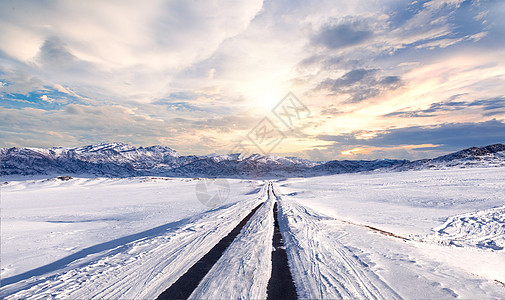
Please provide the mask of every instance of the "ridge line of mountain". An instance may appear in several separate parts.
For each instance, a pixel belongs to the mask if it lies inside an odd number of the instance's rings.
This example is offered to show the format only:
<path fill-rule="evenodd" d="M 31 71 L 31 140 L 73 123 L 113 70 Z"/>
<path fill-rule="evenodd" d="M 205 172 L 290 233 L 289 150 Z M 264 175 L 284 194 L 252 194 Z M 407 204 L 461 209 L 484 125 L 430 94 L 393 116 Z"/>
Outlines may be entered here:
<path fill-rule="evenodd" d="M 0 148 L 0 175 L 83 175 L 120 177 L 143 176 L 195 177 L 302 177 L 370 171 L 398 171 L 424 169 L 428 168 L 435 169 L 453 167 L 482 167 L 505 166 L 505 144 L 495 144 L 482 147 L 473 147 L 431 159 L 423 159 L 414 161 L 389 159 L 371 160 L 335 160 L 324 162 L 317 162 L 295 157 L 281 157 L 256 154 L 245 156 L 239 153 L 224 155 L 179 155 L 174 149 L 164 146 L 137 147 L 122 143 L 109 143 L 78 147 L 26 148 Z"/>

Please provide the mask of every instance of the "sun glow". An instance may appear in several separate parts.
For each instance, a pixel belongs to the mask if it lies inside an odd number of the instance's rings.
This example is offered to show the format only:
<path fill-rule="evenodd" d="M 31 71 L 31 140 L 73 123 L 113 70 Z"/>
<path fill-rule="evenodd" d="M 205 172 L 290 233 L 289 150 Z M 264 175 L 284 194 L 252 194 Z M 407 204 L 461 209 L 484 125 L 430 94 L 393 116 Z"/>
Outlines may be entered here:
<path fill-rule="evenodd" d="M 253 105 L 256 109 L 262 112 L 267 112 L 273 109 L 276 105 L 278 103 L 282 100 L 284 96 L 280 89 L 272 88 L 267 88 L 257 91 L 253 92 L 250 98 Z"/>
<path fill-rule="evenodd" d="M 371 147 L 373 146 L 365 147 L 359 147 L 347 150 L 341 152 L 341 155 L 346 156 L 350 156 L 358 154 L 369 154 L 377 150 L 386 150 L 407 149 L 432 148 L 435 148 L 440 146 L 441 145 L 427 144 L 422 144 L 418 145 L 405 145 L 394 147 Z"/>

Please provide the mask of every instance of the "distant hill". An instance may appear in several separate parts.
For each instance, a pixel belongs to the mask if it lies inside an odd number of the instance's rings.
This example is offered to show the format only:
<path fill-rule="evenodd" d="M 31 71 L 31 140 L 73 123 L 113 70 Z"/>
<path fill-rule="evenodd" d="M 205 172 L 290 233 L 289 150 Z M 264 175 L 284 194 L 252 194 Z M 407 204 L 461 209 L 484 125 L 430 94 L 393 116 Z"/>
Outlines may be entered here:
<path fill-rule="evenodd" d="M 385 171 L 397 171 L 433 168 L 505 166 L 505 144 L 499 144 L 482 147 L 474 147 L 432 159 L 427 159 L 414 161 L 400 160 L 342 161 L 314 162 L 304 159 L 293 157 L 280 157 L 255 154 L 247 157 L 237 153 L 228 155 L 182 156 L 172 149 L 164 146 L 136 147 L 121 143 L 110 143 L 74 148 L 53 147 L 48 149 L 34 148 L 0 148 L 0 175 L 82 175 L 116 177 L 145 176 L 200 177 L 266 177 L 270 178 L 283 177 L 304 177 L 378 170 Z"/>
<path fill-rule="evenodd" d="M 483 147 L 474 147 L 462 150 L 457 152 L 431 159 L 427 159 L 414 161 L 403 164 L 404 165 L 393 166 L 392 169 L 398 170 L 435 169 L 439 169 L 455 167 L 465 168 L 468 167 L 488 167 L 505 166 L 505 144 L 495 144 Z"/>

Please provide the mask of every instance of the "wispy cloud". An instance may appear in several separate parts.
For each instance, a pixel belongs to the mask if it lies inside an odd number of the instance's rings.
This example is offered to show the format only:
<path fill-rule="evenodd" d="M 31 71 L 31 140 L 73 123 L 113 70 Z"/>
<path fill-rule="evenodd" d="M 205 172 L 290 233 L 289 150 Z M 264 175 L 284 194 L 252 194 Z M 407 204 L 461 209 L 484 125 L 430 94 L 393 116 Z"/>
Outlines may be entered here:
<path fill-rule="evenodd" d="M 463 148 L 469 145 L 482 146 L 495 143 L 505 143 L 505 137 L 502 132 L 505 132 L 505 123 L 495 120 L 476 123 L 450 123 L 428 126 L 414 126 L 399 128 L 376 132 L 371 134 L 372 137 L 362 137 L 364 132 L 357 132 L 335 135 L 320 135 L 317 138 L 323 141 L 330 141 L 334 143 L 330 146 L 326 146 L 322 153 L 326 153 L 327 157 L 333 155 L 337 157 L 341 155 L 347 155 L 368 154 L 371 158 L 374 153 L 376 158 L 384 157 L 384 150 L 396 150 L 401 149 L 403 152 L 402 158 L 407 158 L 411 159 L 425 156 L 433 149 L 440 153 L 445 153 Z M 425 152 L 418 153 L 420 150 Z M 379 152 L 379 155 L 373 152 Z"/>

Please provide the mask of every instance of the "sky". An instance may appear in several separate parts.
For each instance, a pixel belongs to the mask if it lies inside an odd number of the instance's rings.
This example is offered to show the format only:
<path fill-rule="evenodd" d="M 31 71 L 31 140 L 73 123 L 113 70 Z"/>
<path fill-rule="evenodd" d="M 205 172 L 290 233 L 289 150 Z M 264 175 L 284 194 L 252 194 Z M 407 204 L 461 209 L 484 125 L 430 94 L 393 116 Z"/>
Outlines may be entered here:
<path fill-rule="evenodd" d="M 466 148 L 505 142 L 505 0 L 376 0 L 332 1 L 292 0 L 270 1 L 248 0 L 185 0 L 177 1 L 91 0 L 85 1 L 51 0 L 0 0 L 0 147 L 30 147 L 77 146 L 113 142 L 122 142 L 138 146 L 165 145 L 183 154 L 223 154 L 239 152 L 301 157 L 314 160 L 353 159 L 416 159 L 433 157 Z"/>

